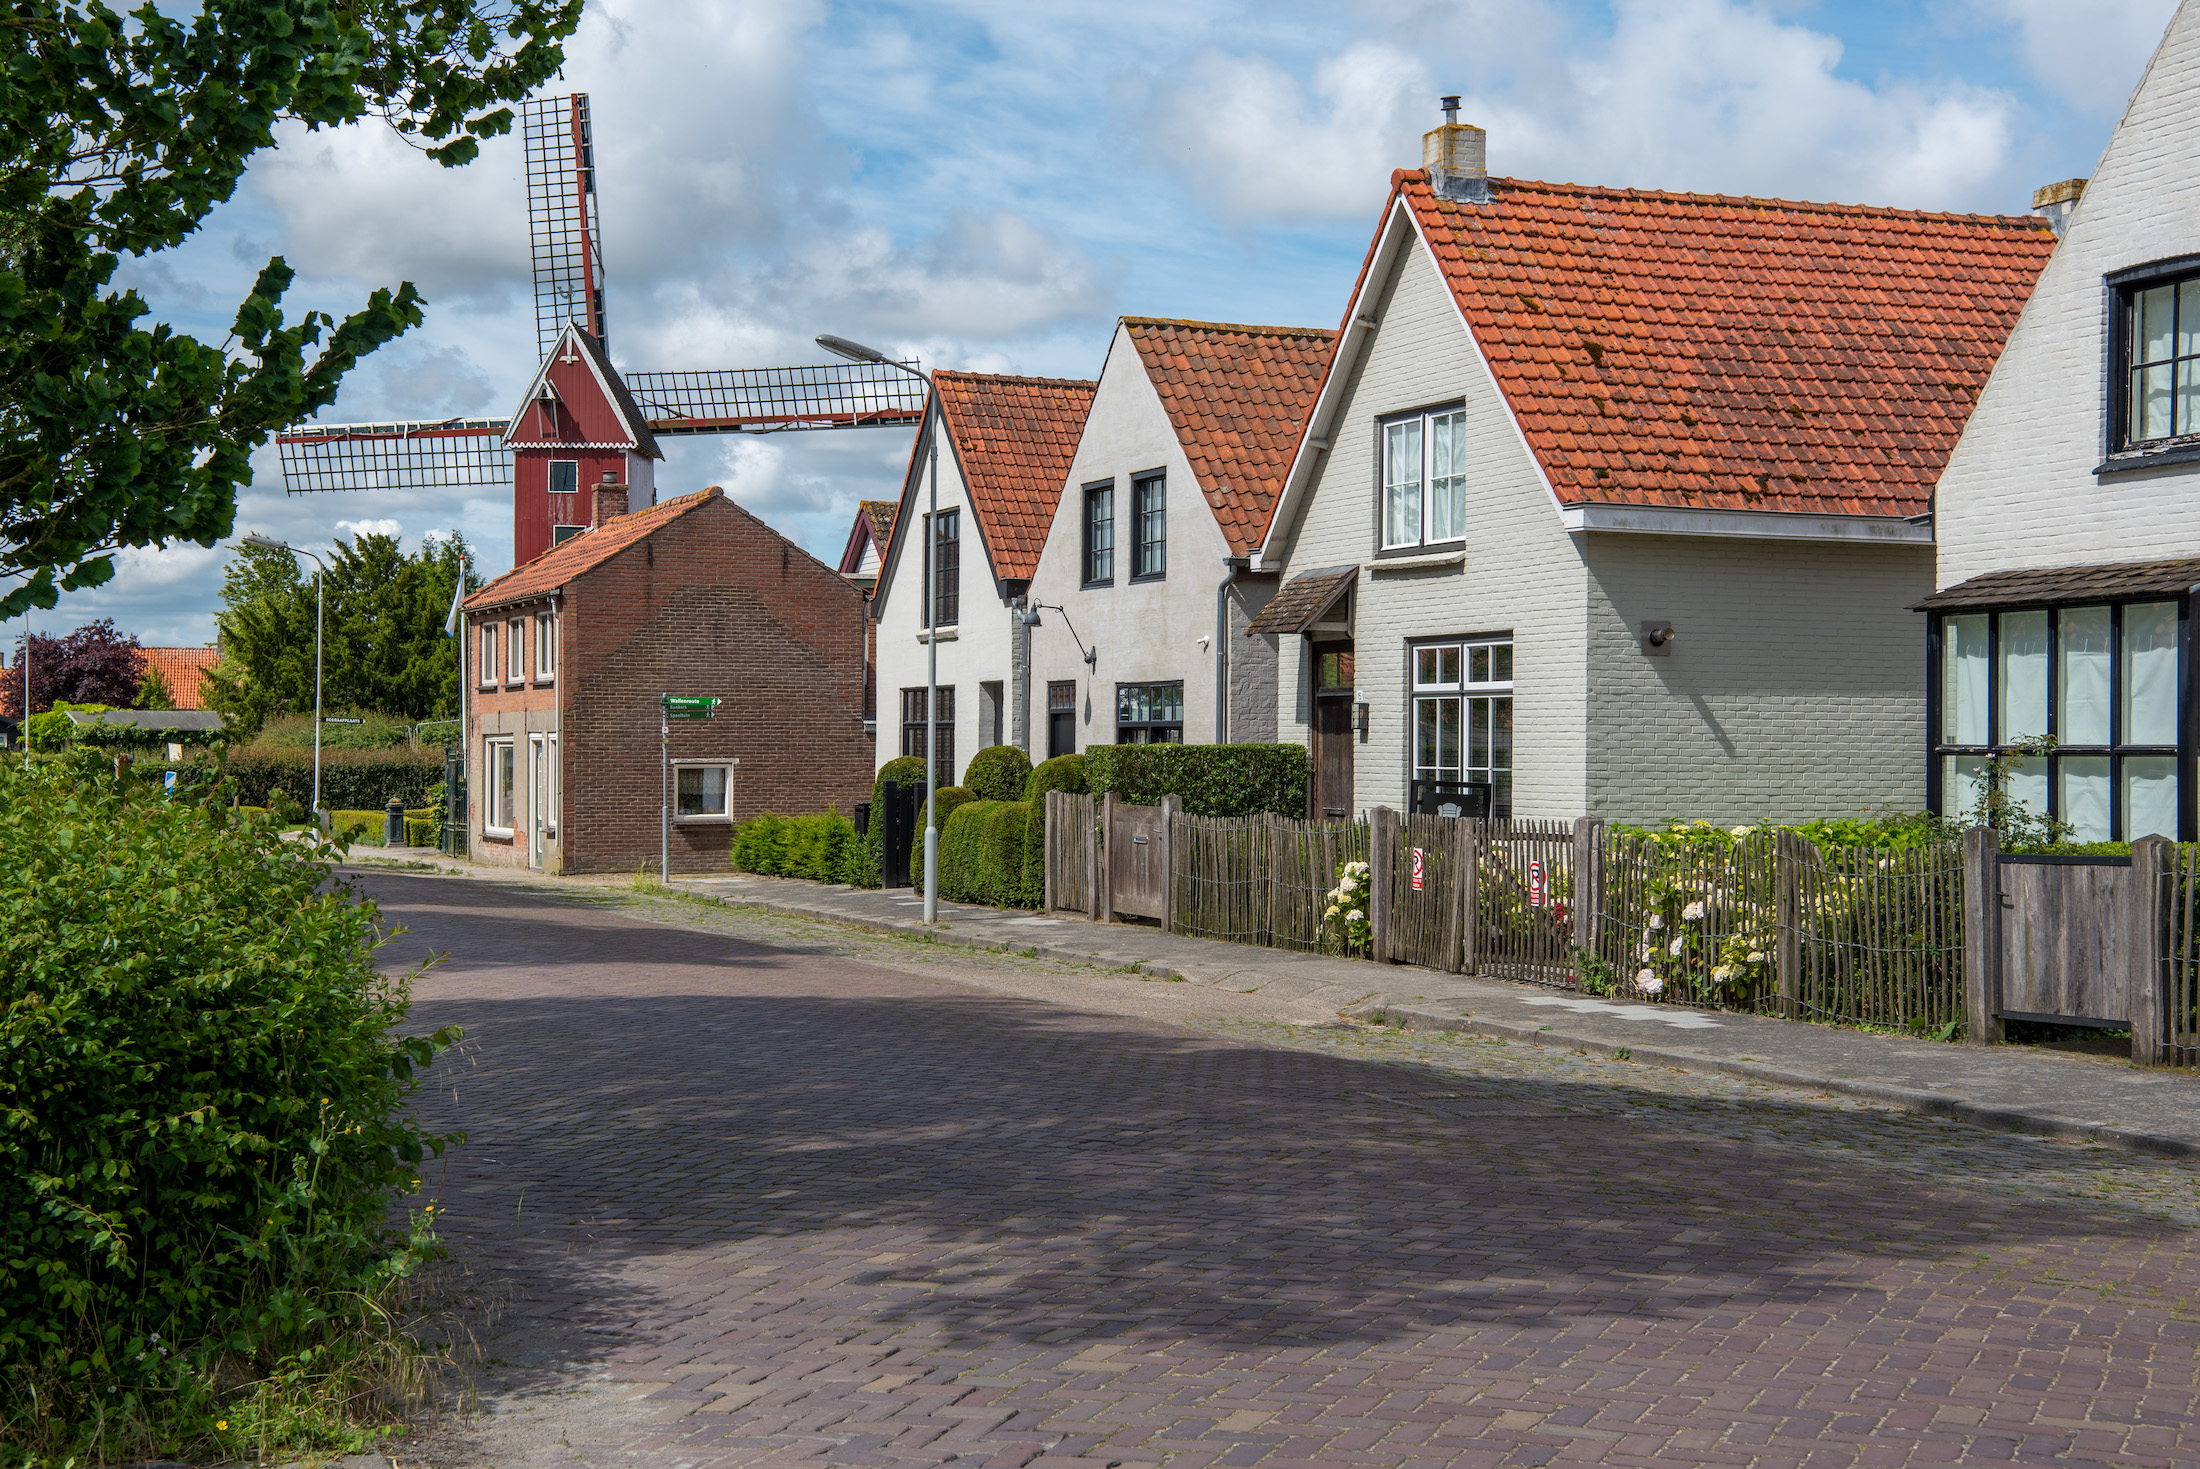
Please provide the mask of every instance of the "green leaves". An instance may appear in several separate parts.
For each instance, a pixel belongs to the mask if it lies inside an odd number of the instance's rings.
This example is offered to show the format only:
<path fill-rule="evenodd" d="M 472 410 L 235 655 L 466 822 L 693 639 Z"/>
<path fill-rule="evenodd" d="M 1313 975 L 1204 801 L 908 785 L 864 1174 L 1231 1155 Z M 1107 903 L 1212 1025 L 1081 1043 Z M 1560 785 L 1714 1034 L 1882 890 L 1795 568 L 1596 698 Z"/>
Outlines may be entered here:
<path fill-rule="evenodd" d="M 237 490 L 250 479 L 249 455 L 274 432 L 327 406 L 356 361 L 420 322 L 424 303 L 409 283 L 379 291 L 344 321 L 312 311 L 291 322 L 280 308 L 293 276 L 286 261 L 271 260 L 236 315 L 231 343 L 204 343 L 162 325 L 144 327 L 145 302 L 109 288 L 119 257 L 178 245 L 226 198 L 284 120 L 318 129 L 381 114 L 448 167 L 471 160 L 481 138 L 508 132 L 513 102 L 555 75 L 583 0 L 205 0 L 188 27 L 145 5 L 126 21 L 106 5 L 20 0 L 2 21 L 14 42 L 0 90 L 0 576 L 18 581 L 0 599 L 0 620 L 112 578 L 114 549 L 187 541 L 209 546 L 230 533 Z"/>

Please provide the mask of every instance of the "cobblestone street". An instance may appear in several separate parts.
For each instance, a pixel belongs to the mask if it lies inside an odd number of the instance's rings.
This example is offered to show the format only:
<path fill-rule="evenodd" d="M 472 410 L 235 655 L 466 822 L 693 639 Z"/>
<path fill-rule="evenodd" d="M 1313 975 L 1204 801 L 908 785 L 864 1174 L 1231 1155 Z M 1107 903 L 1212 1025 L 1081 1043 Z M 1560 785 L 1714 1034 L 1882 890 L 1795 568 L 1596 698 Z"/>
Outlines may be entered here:
<path fill-rule="evenodd" d="M 1315 1024 L 1177 985 L 609 893 L 579 902 L 461 879 L 377 874 L 357 880 L 407 932 L 384 952 L 389 964 L 449 953 L 416 987 L 415 1029 L 463 1023 L 465 1047 L 437 1063 L 419 1102 L 430 1123 L 472 1136 L 424 1173 L 458 1266 L 503 1305 L 479 1337 L 490 1360 L 473 1453 L 499 1465 L 1177 1465 L 2200 1463 L 2200 1168 L 2089 1145 L 1980 1131 L 1860 1102 L 1499 1042 Z"/>

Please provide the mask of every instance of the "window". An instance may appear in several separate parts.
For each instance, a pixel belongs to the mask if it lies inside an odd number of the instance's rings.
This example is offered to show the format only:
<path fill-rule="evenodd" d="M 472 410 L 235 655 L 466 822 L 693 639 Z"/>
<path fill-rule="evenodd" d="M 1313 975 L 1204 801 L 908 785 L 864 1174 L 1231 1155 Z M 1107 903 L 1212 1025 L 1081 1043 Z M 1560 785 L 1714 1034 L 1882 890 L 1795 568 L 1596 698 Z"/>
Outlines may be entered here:
<path fill-rule="evenodd" d="M 506 656 L 504 673 L 506 684 L 518 684 L 524 680 L 524 619 L 512 618 L 506 624 L 506 637 L 505 646 Z"/>
<path fill-rule="evenodd" d="M 489 835 L 511 838 L 514 829 L 515 761 L 514 741 L 506 738 L 485 741 L 485 766 L 487 774 L 486 804 L 484 814 L 484 833 Z"/>
<path fill-rule="evenodd" d="M 954 729 L 955 707 L 953 686 L 940 686 L 937 690 L 936 731 L 939 737 L 935 768 L 937 785 L 944 787 L 954 784 Z M 902 755 L 921 758 L 925 757 L 925 708 L 927 689 L 919 687 L 902 689 Z"/>
<path fill-rule="evenodd" d="M 1114 577 L 1114 484 L 1109 483 L 1087 487 L 1085 491 L 1084 556 L 1083 581 L 1088 585 L 1112 584 Z"/>
<path fill-rule="evenodd" d="M 1382 545 L 1385 550 L 1461 541 L 1467 532 L 1464 484 L 1466 441 L 1464 410 L 1452 409 L 1384 421 L 1380 426 L 1382 498 Z"/>
<path fill-rule="evenodd" d="M 557 651 L 556 627 L 553 615 L 546 612 L 537 614 L 535 618 L 535 680 L 539 683 L 548 683 L 555 677 Z"/>
<path fill-rule="evenodd" d="M 1051 758 L 1075 752 L 1076 745 L 1077 698 L 1075 681 L 1049 681 L 1048 690 L 1047 757 Z"/>
<path fill-rule="evenodd" d="M 2153 833 L 2175 837 L 2179 829 L 2179 605 L 2171 602 L 1943 614 L 1938 620 L 1937 721 L 1933 751 L 1939 811 L 1958 818 L 1978 802 L 1987 758 L 2042 736 L 2055 742 L 2047 754 L 2009 761 L 2009 797 L 2028 811 L 2070 824 L 2078 841 L 2128 840 Z"/>
<path fill-rule="evenodd" d="M 1509 638 L 1418 644 L 1409 649 L 1412 671 L 1414 779 L 1483 782 L 1491 786 L 1491 815 L 1501 819 L 1510 817 L 1513 768 L 1513 645 Z"/>
<path fill-rule="evenodd" d="M 1183 685 L 1181 680 L 1165 683 L 1117 685 L 1117 744 L 1181 744 L 1183 740 Z"/>
<path fill-rule="evenodd" d="M 1164 476 L 1155 475 L 1134 480 L 1135 536 L 1132 575 L 1134 579 L 1164 577 L 1166 570 L 1166 486 Z"/>
<path fill-rule="evenodd" d="M 552 542 L 554 547 L 584 532 L 588 527 L 581 525 L 556 524 L 552 528 Z"/>
<path fill-rule="evenodd" d="M 728 820 L 733 779 L 733 762 L 682 762 L 674 765 L 674 797 L 673 820 L 680 822 L 722 822 Z"/>
<path fill-rule="evenodd" d="M 2133 285 L 2121 291 L 2120 329 L 2127 380 L 2122 395 L 2122 448 L 2132 448 L 2200 433 L 2200 275 L 2191 278 Z"/>
<path fill-rule="evenodd" d="M 934 528 L 934 585 L 932 627 L 949 627 L 957 625 L 959 618 L 959 509 L 939 512 Z"/>
<path fill-rule="evenodd" d="M 569 495 L 578 493 L 578 462 L 569 460 L 551 460 L 548 465 L 548 492 L 554 495 L 561 494 Z"/>
<path fill-rule="evenodd" d="M 492 688 L 497 680 L 497 624 L 490 622 L 480 625 L 479 682 L 482 688 Z"/>
<path fill-rule="evenodd" d="M 1316 687 L 1319 692 L 1348 692 L 1354 688 L 1354 652 L 1351 645 L 1329 645 L 1317 644 L 1314 649 L 1316 665 Z"/>

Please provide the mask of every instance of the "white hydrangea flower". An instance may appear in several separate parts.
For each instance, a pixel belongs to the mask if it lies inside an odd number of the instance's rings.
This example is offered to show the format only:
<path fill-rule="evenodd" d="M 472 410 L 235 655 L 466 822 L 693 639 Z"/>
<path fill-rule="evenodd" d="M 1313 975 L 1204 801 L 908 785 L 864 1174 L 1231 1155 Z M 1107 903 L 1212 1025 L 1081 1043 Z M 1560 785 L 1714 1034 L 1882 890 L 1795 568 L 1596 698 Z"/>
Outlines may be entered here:
<path fill-rule="evenodd" d="M 1738 966 L 1731 964 L 1721 964 L 1714 969 L 1712 973 L 1715 980 L 1725 981 L 1738 977 L 1741 971 Z"/>
<path fill-rule="evenodd" d="M 1365 916 L 1364 912 L 1359 909 L 1353 909 L 1347 914 L 1348 921 L 1355 922 L 1359 922 L 1364 920 Z"/>
<path fill-rule="evenodd" d="M 1683 952 L 1685 945 L 1685 939 L 1681 937 L 1675 937 L 1670 944 L 1668 950 L 1670 956 L 1677 957 Z"/>
<path fill-rule="evenodd" d="M 1685 906 L 1682 912 L 1682 918 L 1687 921 L 1699 921 L 1704 918 L 1706 910 L 1703 902 L 1699 900 L 1692 902 Z"/>
<path fill-rule="evenodd" d="M 1638 988 L 1644 993 L 1654 995 L 1661 992 L 1664 987 L 1664 980 L 1648 970 L 1644 970 L 1638 975 L 1637 982 Z"/>
<path fill-rule="evenodd" d="M 1655 982 L 1657 978 L 1653 970 L 1647 967 L 1643 967 L 1635 974 L 1635 983 L 1639 986 L 1646 986 Z"/>
<path fill-rule="evenodd" d="M 1757 963 L 1764 962 L 1765 956 L 1761 951 L 1755 950 L 1751 950 L 1747 956 L 1747 961 L 1752 964 Z"/>
<path fill-rule="evenodd" d="M 1737 839 L 1746 837 L 1753 833 L 1755 828 L 1747 824 L 1733 827 L 1730 834 Z"/>
<path fill-rule="evenodd" d="M 1650 917 L 1648 924 L 1649 931 L 1663 930 L 1665 923 L 1662 914 L 1654 913 Z"/>

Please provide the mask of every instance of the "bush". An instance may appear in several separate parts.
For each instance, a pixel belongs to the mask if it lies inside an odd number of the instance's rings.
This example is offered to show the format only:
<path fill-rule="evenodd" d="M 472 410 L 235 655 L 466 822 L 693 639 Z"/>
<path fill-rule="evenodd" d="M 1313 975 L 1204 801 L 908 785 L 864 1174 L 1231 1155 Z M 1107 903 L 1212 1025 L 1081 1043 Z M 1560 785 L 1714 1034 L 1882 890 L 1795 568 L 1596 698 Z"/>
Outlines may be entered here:
<path fill-rule="evenodd" d="M 953 814 L 959 807 L 976 799 L 974 795 L 966 786 L 950 786 L 937 789 L 934 796 L 938 809 L 937 822 L 928 823 L 925 804 L 919 804 L 916 820 L 916 851 L 921 859 L 922 833 L 928 824 L 934 825 L 943 833 Z"/>
<path fill-rule="evenodd" d="M 379 751 L 324 751 L 322 762 L 322 805 L 330 809 L 381 809 L 393 795 L 410 809 L 430 805 L 430 788 L 443 780 L 444 766 L 440 756 L 403 750 Z M 284 788 L 301 802 L 310 801 L 313 785 L 312 753 L 259 745 L 231 751 L 225 763 L 228 778 L 241 804 L 266 805 L 274 788 Z"/>
<path fill-rule="evenodd" d="M 331 822 L 331 833 L 338 841 L 377 846 L 383 845 L 386 828 L 386 810 L 332 810 L 330 814 Z"/>
<path fill-rule="evenodd" d="M 405 824 L 405 845 L 417 847 L 431 847 L 441 845 L 442 823 L 435 818 L 419 818 L 408 815 Z"/>
<path fill-rule="evenodd" d="M 767 875 L 782 875 L 828 882 L 842 882 L 850 850 L 857 845 L 853 823 L 834 811 L 788 818 L 764 812 L 742 824 L 735 837 L 732 860 L 735 869 Z"/>
<path fill-rule="evenodd" d="M 950 808 L 946 799 L 949 790 L 962 790 L 958 787 L 940 791 L 942 807 L 950 812 L 940 829 L 939 888 L 941 897 L 951 902 L 987 903 L 981 871 L 986 819 L 1006 803 L 973 800 L 957 802 Z"/>
<path fill-rule="evenodd" d="M 284 839 L 271 821 L 208 803 L 163 799 L 139 780 L 85 779 L 60 764 L 27 773 L 0 765 L 0 1113 L 0 1384 L 0 1441 L 97 1462 L 175 1451 L 210 1460 L 217 1361 L 229 1382 L 264 1380 L 285 1361 L 345 1339 L 432 1243 L 424 1233 L 393 1233 L 387 1211 L 418 1184 L 419 1161 L 448 1140 L 423 1134 L 406 1112 L 416 1073 L 454 1034 L 403 1038 L 410 978 L 377 972 L 378 912 L 332 880 L 332 847 Z"/>
<path fill-rule="evenodd" d="M 1022 749 L 1008 745 L 998 745 L 980 750 L 971 759 L 965 771 L 963 783 L 979 800 L 1011 802 L 1022 799 L 1033 768 Z"/>
<path fill-rule="evenodd" d="M 926 773 L 924 760 L 919 757 L 903 756 L 889 761 L 879 771 L 873 787 L 869 824 L 858 854 L 851 854 L 842 879 L 856 886 L 874 888 L 881 886 L 883 870 L 883 788 L 889 782 L 901 784 L 921 784 Z"/>
<path fill-rule="evenodd" d="M 1024 871 L 1016 906 L 1036 908 L 1043 904 L 1045 889 L 1045 854 L 1046 794 L 1054 789 L 1082 795 L 1086 790 L 1087 770 L 1085 756 L 1078 754 L 1065 754 L 1043 762 L 1033 770 L 1025 788 L 1023 801 L 1027 808 L 1027 823 L 1024 844 Z"/>
<path fill-rule="evenodd" d="M 1027 893 L 1027 848 L 1031 808 L 1027 802 L 1002 803 L 986 817 L 979 862 L 979 884 L 986 895 L 984 901 L 1000 907 L 1037 908 L 1039 900 Z"/>
<path fill-rule="evenodd" d="M 1128 745 L 1091 747 L 1084 756 L 1091 794 L 1116 793 L 1122 802 L 1139 805 L 1157 805 L 1165 794 L 1181 796 L 1185 814 L 1212 817 L 1244 817 L 1270 813 L 1297 818 L 1305 815 L 1309 776 L 1307 749 L 1298 744 L 1238 744 L 1230 745 Z"/>
<path fill-rule="evenodd" d="M 740 824 L 735 834 L 731 852 L 731 864 L 737 870 L 763 875 L 778 875 L 782 872 L 787 842 L 787 819 L 775 813 L 764 812 Z"/>

